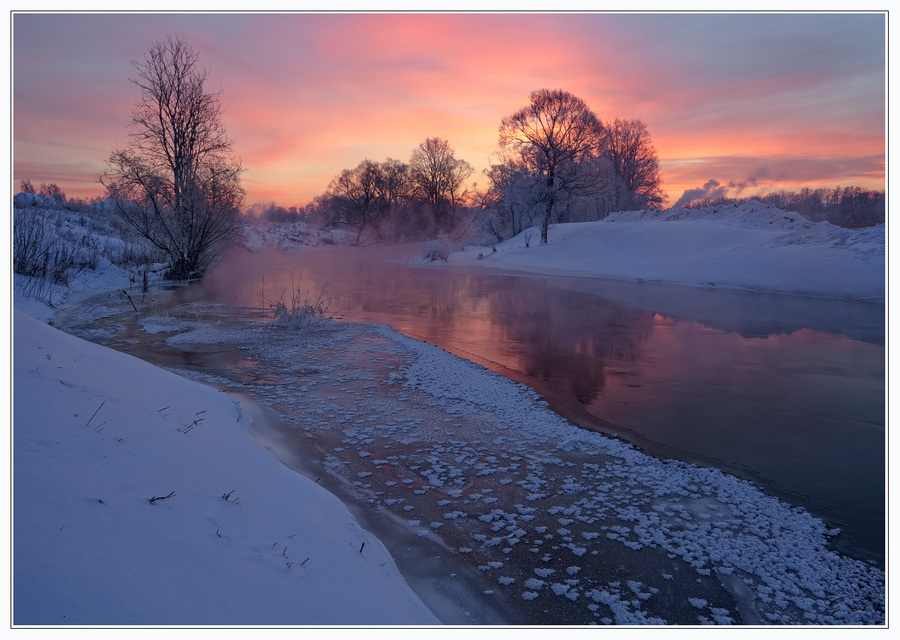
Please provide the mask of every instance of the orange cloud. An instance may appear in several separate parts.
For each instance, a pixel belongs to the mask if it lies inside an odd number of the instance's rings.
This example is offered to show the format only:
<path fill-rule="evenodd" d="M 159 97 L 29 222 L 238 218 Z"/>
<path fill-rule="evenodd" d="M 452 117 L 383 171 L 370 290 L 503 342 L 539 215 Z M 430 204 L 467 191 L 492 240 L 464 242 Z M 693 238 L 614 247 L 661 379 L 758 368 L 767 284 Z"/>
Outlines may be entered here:
<path fill-rule="evenodd" d="M 244 176 L 249 202 L 273 200 L 285 205 L 304 202 L 323 191 L 334 174 L 367 158 L 407 160 L 412 149 L 427 137 L 442 137 L 480 173 L 496 149 L 499 120 L 527 104 L 531 90 L 560 87 L 586 100 L 603 121 L 617 117 L 642 119 L 649 128 L 662 163 L 664 183 L 671 199 L 714 178 L 724 184 L 745 179 L 760 167 L 769 167 L 770 184 L 820 184 L 831 179 L 884 184 L 884 52 L 879 50 L 879 17 L 841 17 L 572 14 L 206 14 L 36 15 L 14 21 L 14 178 L 40 182 L 52 175 L 68 194 L 94 195 L 100 190 L 95 181 L 113 147 L 127 142 L 128 111 L 139 96 L 128 79 L 134 72 L 129 60 L 139 59 L 152 41 L 174 32 L 188 40 L 200 55 L 211 90 L 221 89 L 225 125 L 247 170 Z"/>

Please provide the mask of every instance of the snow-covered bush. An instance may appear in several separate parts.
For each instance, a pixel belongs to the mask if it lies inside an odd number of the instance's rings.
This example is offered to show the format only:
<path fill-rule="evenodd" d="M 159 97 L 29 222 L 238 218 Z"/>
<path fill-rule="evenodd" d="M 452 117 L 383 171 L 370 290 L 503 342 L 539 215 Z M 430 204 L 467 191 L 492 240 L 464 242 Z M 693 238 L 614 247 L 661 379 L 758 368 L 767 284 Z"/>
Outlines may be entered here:
<path fill-rule="evenodd" d="M 14 216 L 13 243 L 13 267 L 15 273 L 31 277 L 43 282 L 66 285 L 73 270 L 94 264 L 96 267 L 96 255 L 89 246 L 79 253 L 72 243 L 64 241 L 59 234 L 58 227 L 51 224 L 42 209 L 28 208 L 26 209 L 15 209 Z"/>
<path fill-rule="evenodd" d="M 70 205 L 39 194 L 21 193 L 13 198 L 13 269 L 16 274 L 27 277 L 17 282 L 17 286 L 30 296 L 46 298 L 58 287 L 56 295 L 73 285 L 73 278 L 86 276 L 98 271 L 102 266 L 112 264 L 125 272 L 132 283 L 143 282 L 149 274 L 158 270 L 159 254 L 122 225 L 103 202 L 82 206 L 75 210 Z"/>
<path fill-rule="evenodd" d="M 456 249 L 448 240 L 436 240 L 425 244 L 423 258 L 427 262 L 434 262 L 438 261 L 447 262 L 449 255 Z"/>
<path fill-rule="evenodd" d="M 299 330 L 307 329 L 316 319 L 333 319 L 336 314 L 329 311 L 330 300 L 323 298 L 324 289 L 314 301 L 308 293 L 304 295 L 298 287 L 292 293 L 290 301 L 285 301 L 283 296 L 273 306 L 273 324 L 278 327 Z"/>

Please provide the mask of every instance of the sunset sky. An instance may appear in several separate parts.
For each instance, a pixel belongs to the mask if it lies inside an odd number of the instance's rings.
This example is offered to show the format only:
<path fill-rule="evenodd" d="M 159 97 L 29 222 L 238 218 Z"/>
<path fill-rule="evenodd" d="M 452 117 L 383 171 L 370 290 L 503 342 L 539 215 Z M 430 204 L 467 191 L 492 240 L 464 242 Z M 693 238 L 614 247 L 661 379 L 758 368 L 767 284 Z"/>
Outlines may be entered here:
<path fill-rule="evenodd" d="M 246 170 L 243 179 L 248 204 L 271 201 L 284 206 L 303 204 L 325 190 L 333 176 L 367 158 L 378 161 L 389 157 L 407 161 L 413 148 L 428 137 L 446 138 L 458 156 L 476 167 L 476 181 L 496 150 L 500 119 L 527 105 L 529 92 L 539 88 L 564 89 L 585 100 L 603 122 L 615 118 L 640 119 L 648 126 L 661 161 L 664 188 L 672 205 L 687 189 L 700 189 L 714 179 L 732 195 L 820 186 L 849 185 L 885 189 L 885 14 L 656 14 L 561 13 L 357 14 L 17 14 L 12 17 L 13 194 L 24 177 L 36 186 L 55 181 L 70 198 L 101 195 L 98 179 L 112 150 L 127 143 L 131 108 L 139 97 L 132 61 L 142 60 L 149 45 L 170 35 L 182 37 L 199 53 L 201 64 L 210 70 L 207 89 L 221 91 L 225 125 Z"/>

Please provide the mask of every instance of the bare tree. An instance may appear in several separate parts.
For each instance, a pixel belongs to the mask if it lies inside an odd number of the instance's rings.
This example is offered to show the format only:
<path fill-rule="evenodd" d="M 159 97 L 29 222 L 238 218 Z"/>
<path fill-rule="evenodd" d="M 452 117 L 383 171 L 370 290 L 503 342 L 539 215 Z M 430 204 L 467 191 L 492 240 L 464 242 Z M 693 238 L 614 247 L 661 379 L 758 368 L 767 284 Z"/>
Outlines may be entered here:
<path fill-rule="evenodd" d="M 502 241 L 505 237 L 514 236 L 535 223 L 541 203 L 540 198 L 541 190 L 535 183 L 527 168 L 519 161 L 513 158 L 500 156 L 498 163 L 492 164 L 484 172 L 488 180 L 487 191 L 481 196 L 482 220 L 482 228 L 498 241 Z"/>
<path fill-rule="evenodd" d="M 420 144 L 412 153 L 409 164 L 412 177 L 422 197 L 431 207 L 435 223 L 435 231 L 453 229 L 457 207 L 463 202 L 466 194 L 464 184 L 474 171 L 471 165 L 464 160 L 455 158 L 455 153 L 447 141 L 439 138 L 429 138 Z"/>
<path fill-rule="evenodd" d="M 240 182 L 241 164 L 234 156 L 221 119 L 220 93 L 207 92 L 204 87 L 208 72 L 198 66 L 199 57 L 185 41 L 170 37 L 152 45 L 142 62 L 133 62 L 138 76 L 131 81 L 141 89 L 141 97 L 133 112 L 129 146 L 110 155 L 107 170 L 100 179 L 123 218 L 142 236 L 166 254 L 171 262 L 168 277 L 180 279 L 201 275 L 220 254 L 234 234 L 244 195 Z"/>
<path fill-rule="evenodd" d="M 604 153 L 612 162 L 623 191 L 619 199 L 619 205 L 623 208 L 660 207 L 666 199 L 661 187 L 662 180 L 657 153 L 645 124 L 639 120 L 623 120 L 616 118 L 612 123 L 607 125 L 604 147 Z"/>
<path fill-rule="evenodd" d="M 409 216 L 414 195 L 415 187 L 409 165 L 396 159 L 388 158 L 380 164 L 380 190 L 384 205 L 384 223 L 390 226 L 390 231 L 395 238 L 407 232 L 410 225 Z"/>
<path fill-rule="evenodd" d="M 50 197 L 61 203 L 66 203 L 66 195 L 56 183 L 42 183 L 39 190 L 39 194 Z"/>
<path fill-rule="evenodd" d="M 369 226 L 373 226 L 384 209 L 380 184 L 381 178 L 379 164 L 366 158 L 354 169 L 344 170 L 332 179 L 327 195 L 330 201 L 329 211 L 332 224 L 349 226 L 357 229 L 356 242 L 360 242 L 363 236 L 363 231 Z"/>
<path fill-rule="evenodd" d="M 412 195 L 413 188 L 408 165 L 390 158 L 380 163 L 366 159 L 353 169 L 343 171 L 332 179 L 327 192 L 320 199 L 320 207 L 331 224 L 348 226 L 357 230 L 355 242 L 360 244 L 367 235 L 378 241 L 388 239 L 385 235 L 394 234 L 406 223 L 403 219 L 408 210 Z"/>
<path fill-rule="evenodd" d="M 601 122 L 582 100 L 565 91 L 542 89 L 530 93 L 530 105 L 503 119 L 499 129 L 499 143 L 502 148 L 515 151 L 532 174 L 540 179 L 542 192 L 540 196 L 543 207 L 541 222 L 541 244 L 547 243 L 548 229 L 555 207 L 567 200 L 564 196 L 578 174 L 579 164 L 599 154 L 603 140 L 603 128 Z"/>

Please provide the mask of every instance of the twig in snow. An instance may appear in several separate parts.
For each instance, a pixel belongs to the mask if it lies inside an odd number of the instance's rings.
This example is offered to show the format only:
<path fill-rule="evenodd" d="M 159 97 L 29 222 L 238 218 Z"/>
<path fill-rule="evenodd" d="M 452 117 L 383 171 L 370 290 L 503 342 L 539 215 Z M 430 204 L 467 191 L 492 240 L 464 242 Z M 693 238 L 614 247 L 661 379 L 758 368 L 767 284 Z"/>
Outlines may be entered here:
<path fill-rule="evenodd" d="M 125 294 L 132 306 L 135 312 L 139 311 L 137 310 L 135 305 L 129 294 L 123 288 L 123 293 Z"/>
<path fill-rule="evenodd" d="M 90 423 L 105 403 L 105 400 L 104 400 L 88 421 L 85 426 L 85 427 L 89 426 Z"/>
<path fill-rule="evenodd" d="M 364 548 L 365 544 L 365 542 L 362 542 L 359 553 L 361 554 Z"/>
<path fill-rule="evenodd" d="M 158 496 L 150 498 L 149 501 L 152 505 L 155 501 L 162 500 L 170 498 L 175 495 L 174 489 L 171 493 L 165 496 Z"/>

